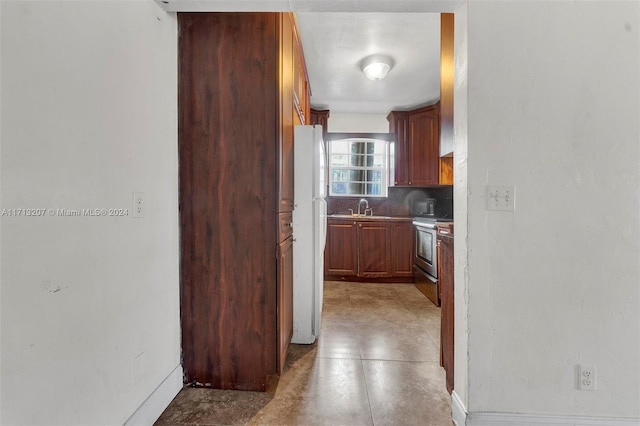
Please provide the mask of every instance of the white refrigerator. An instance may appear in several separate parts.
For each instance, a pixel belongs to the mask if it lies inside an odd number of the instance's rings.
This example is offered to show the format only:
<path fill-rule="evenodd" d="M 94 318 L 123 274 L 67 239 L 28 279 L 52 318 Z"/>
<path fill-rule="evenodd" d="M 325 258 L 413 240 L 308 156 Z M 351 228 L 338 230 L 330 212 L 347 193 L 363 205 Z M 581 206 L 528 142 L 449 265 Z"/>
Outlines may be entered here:
<path fill-rule="evenodd" d="M 294 126 L 294 200 L 293 223 L 293 334 L 291 342 L 297 344 L 312 344 L 319 335 L 323 300 L 324 254 L 326 235 L 326 160 L 321 126 Z"/>

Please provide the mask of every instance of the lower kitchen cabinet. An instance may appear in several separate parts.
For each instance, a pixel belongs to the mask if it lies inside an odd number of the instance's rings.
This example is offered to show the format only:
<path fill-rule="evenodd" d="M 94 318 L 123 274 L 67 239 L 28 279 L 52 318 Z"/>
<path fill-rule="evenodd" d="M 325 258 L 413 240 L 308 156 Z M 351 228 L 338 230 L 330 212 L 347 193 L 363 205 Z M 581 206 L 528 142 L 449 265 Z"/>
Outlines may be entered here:
<path fill-rule="evenodd" d="M 412 281 L 412 257 L 413 243 L 412 226 L 410 221 L 373 220 L 369 219 L 341 219 L 329 218 L 327 224 L 327 239 L 325 253 L 325 278 L 333 280 L 400 281 Z"/>
<path fill-rule="evenodd" d="M 357 223 L 358 229 L 358 277 L 368 278 L 391 277 L 390 224 L 381 221 L 369 222 L 362 221 Z"/>
<path fill-rule="evenodd" d="M 357 275 L 358 266 L 357 247 L 357 231 L 356 222 L 352 220 L 337 220 L 329 219 L 327 223 L 327 230 L 325 254 L 325 275 L 344 276 L 348 277 Z"/>
<path fill-rule="evenodd" d="M 293 237 L 291 236 L 278 245 L 277 252 L 278 257 L 277 264 L 278 285 L 277 292 L 277 324 L 278 346 L 278 360 L 277 358 L 278 372 L 281 374 L 283 370 L 287 352 L 293 332 Z"/>
<path fill-rule="evenodd" d="M 438 274 L 441 302 L 441 363 L 446 372 L 446 386 L 449 393 L 453 391 L 454 377 L 454 254 L 453 223 L 438 224 L 437 242 L 438 258 Z"/>
<path fill-rule="evenodd" d="M 414 230 L 411 222 L 392 222 L 390 225 L 392 238 L 390 238 L 391 244 L 391 276 L 398 277 L 413 278 L 413 265 L 414 261 L 413 256 L 413 246 Z"/>

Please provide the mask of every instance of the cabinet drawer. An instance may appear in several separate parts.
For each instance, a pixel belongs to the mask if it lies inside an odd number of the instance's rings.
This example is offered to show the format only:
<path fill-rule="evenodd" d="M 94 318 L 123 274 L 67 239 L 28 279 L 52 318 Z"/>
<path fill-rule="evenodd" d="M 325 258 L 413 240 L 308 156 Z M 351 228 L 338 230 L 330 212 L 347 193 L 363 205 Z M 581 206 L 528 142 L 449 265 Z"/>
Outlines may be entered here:
<path fill-rule="evenodd" d="M 437 228 L 437 232 L 438 236 L 454 237 L 453 236 L 453 222 L 437 222 L 436 224 Z"/>
<path fill-rule="evenodd" d="M 290 236 L 292 235 L 292 212 L 278 213 L 278 242 L 282 242 Z"/>

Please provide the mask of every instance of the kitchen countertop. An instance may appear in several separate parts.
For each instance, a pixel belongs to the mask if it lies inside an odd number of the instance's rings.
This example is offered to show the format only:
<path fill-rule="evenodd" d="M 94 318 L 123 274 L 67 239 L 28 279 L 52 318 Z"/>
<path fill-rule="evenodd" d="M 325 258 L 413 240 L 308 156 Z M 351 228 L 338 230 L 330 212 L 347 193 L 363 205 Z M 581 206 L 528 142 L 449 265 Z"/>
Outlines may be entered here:
<path fill-rule="evenodd" d="M 367 215 L 354 215 L 347 213 L 345 214 L 331 214 L 327 215 L 328 218 L 335 219 L 349 220 L 368 221 L 400 221 L 398 222 L 412 221 L 413 217 L 395 216 L 381 216 L 375 215 L 371 216 Z"/>

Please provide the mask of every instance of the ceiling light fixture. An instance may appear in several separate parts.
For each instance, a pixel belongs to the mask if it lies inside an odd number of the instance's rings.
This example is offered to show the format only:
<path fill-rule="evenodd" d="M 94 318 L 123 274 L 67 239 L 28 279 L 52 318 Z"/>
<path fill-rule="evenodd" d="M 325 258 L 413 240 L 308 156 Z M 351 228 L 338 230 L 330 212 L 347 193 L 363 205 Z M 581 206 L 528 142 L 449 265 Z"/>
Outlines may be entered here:
<path fill-rule="evenodd" d="M 368 79 L 376 81 L 385 78 L 388 73 L 394 65 L 393 59 L 386 55 L 377 54 L 366 57 L 362 60 L 359 67 Z"/>

